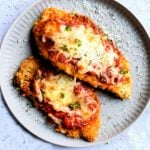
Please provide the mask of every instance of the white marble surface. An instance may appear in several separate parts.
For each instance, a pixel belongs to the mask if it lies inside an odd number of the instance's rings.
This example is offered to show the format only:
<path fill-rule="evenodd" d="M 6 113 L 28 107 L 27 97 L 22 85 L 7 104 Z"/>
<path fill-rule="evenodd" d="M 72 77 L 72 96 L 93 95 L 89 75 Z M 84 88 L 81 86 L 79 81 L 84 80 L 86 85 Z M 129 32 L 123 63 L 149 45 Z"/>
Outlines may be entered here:
<path fill-rule="evenodd" d="M 48 150 L 52 149 L 55 150 L 72 149 L 74 148 L 66 148 L 47 143 L 33 136 L 21 127 L 17 122 L 12 116 L 5 105 L 2 97 L 0 94 L 0 150 Z M 137 121 L 125 132 L 107 143 L 92 147 L 86 148 L 76 148 L 74 149 L 98 150 L 150 150 L 150 104 L 147 109 Z M 0 45 L 1 43 L 3 38 L 8 29 L 12 23 L 22 11 L 26 9 L 29 5 L 36 1 L 37 0 L 0 0 Z M 143 24 L 149 34 L 150 34 L 150 13 L 149 15 L 150 7 L 150 0 L 117 0 L 121 3 L 136 15 L 136 16 Z"/>

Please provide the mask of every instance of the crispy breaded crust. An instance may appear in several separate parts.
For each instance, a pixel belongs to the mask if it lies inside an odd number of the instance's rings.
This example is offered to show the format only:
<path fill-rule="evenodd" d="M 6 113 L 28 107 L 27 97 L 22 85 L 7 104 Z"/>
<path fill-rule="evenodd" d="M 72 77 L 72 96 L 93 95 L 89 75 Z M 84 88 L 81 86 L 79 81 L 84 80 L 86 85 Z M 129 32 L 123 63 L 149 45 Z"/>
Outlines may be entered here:
<path fill-rule="evenodd" d="M 56 52 L 49 52 L 49 49 L 54 48 L 47 45 L 44 45 L 40 39 L 42 35 L 42 30 L 45 26 L 45 23 L 50 23 L 52 24 L 50 25 L 55 27 L 50 29 L 55 31 L 52 32 L 55 32 L 57 24 L 59 21 L 70 25 L 74 24 L 77 25 L 84 25 L 92 28 L 96 34 L 99 34 L 99 36 L 105 36 L 105 35 L 102 30 L 91 21 L 88 17 L 76 14 L 74 15 L 70 13 L 66 13 L 65 11 L 56 9 L 54 8 L 49 8 L 45 9 L 40 18 L 36 22 L 33 29 L 34 36 L 36 40 L 36 42 L 39 48 L 40 54 L 46 59 L 47 59 L 54 64 L 53 65 L 57 67 L 61 70 L 72 76 L 76 77 L 81 80 L 85 81 L 92 85 L 94 87 L 98 87 L 102 89 L 107 90 L 113 93 L 118 97 L 122 99 L 130 98 L 132 93 L 131 91 L 132 83 L 130 71 L 130 67 L 128 62 L 121 52 L 116 48 L 115 49 L 116 52 L 119 57 L 121 66 L 121 68 L 123 68 L 128 72 L 124 77 L 124 81 L 116 85 L 107 84 L 105 83 L 101 83 L 99 79 L 97 76 L 88 74 L 82 74 L 77 71 L 75 66 L 73 63 L 67 62 L 69 63 L 64 63 L 62 58 L 60 61 L 60 58 L 56 57 Z M 108 38 L 107 41 L 111 44 L 112 44 L 110 40 Z"/>
<path fill-rule="evenodd" d="M 33 95 L 32 91 L 30 89 L 30 84 L 33 78 L 35 78 L 35 74 L 36 70 L 40 68 L 41 66 L 43 67 L 45 66 L 42 66 L 40 61 L 31 56 L 22 62 L 19 68 L 14 77 L 14 80 L 13 80 L 16 86 L 18 86 L 26 97 L 30 97 L 32 100 Z M 100 109 L 100 105 L 97 110 L 95 118 L 87 125 L 80 129 L 66 129 L 60 125 L 56 126 L 55 131 L 58 132 L 59 132 L 73 138 L 82 138 L 86 140 L 91 142 L 92 141 L 96 140 L 98 133 L 99 127 L 101 126 L 100 123 L 100 115 L 99 117 Z M 37 103 L 36 103 L 35 106 L 39 104 Z"/>
<path fill-rule="evenodd" d="M 34 77 L 36 70 L 40 68 L 40 66 L 41 66 L 39 61 L 32 56 L 30 56 L 30 57 L 24 60 L 21 64 L 19 68 L 14 77 L 13 81 L 15 85 L 19 86 L 20 90 L 27 96 L 31 96 L 32 94 L 30 88 L 30 83 L 31 81 Z"/>
<path fill-rule="evenodd" d="M 68 130 L 64 128 L 61 126 L 57 126 L 55 129 L 56 132 L 59 132 L 64 134 L 68 136 L 68 137 L 79 138 L 83 138 L 88 141 L 91 142 L 96 140 L 98 134 L 98 130 L 101 125 L 100 122 L 101 124 L 99 117 L 97 116 L 95 120 L 91 121 L 90 124 L 89 124 L 85 126 L 83 127 L 85 128 L 73 130 Z M 99 114 L 99 111 L 96 113 Z"/>

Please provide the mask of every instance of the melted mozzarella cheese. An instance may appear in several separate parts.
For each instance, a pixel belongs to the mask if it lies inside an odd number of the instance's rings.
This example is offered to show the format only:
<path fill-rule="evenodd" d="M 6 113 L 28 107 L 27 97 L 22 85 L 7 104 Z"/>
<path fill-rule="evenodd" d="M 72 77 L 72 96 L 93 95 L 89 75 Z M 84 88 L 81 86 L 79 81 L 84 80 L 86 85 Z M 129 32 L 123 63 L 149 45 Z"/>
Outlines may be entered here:
<path fill-rule="evenodd" d="M 35 82 L 37 83 L 33 85 L 36 87 L 37 94 L 36 96 L 41 103 L 44 100 L 46 100 L 48 104 L 50 104 L 53 108 L 56 111 L 60 111 L 69 113 L 70 115 L 73 114 L 77 114 L 81 116 L 85 119 L 92 115 L 92 112 L 85 101 L 85 97 L 90 96 L 86 91 L 87 90 L 81 90 L 79 95 L 75 95 L 74 91 L 74 87 L 78 84 L 76 81 L 76 79 L 74 79 L 64 74 L 54 75 L 49 74 L 48 76 L 42 79 L 37 79 Z M 70 104 L 76 103 L 75 102 L 79 103 L 79 108 L 77 109 L 73 109 L 73 111 L 70 107 Z M 49 118 L 50 116 L 53 120 L 57 120 L 57 122 L 60 122 L 56 119 L 57 118 L 51 115 L 53 114 L 49 114 Z M 91 99 L 91 103 L 92 102 L 95 100 Z M 42 99 L 41 97 L 42 94 Z"/>
<path fill-rule="evenodd" d="M 56 32 L 51 38 L 55 41 L 55 47 L 65 54 L 66 55 L 73 58 L 76 57 L 81 58 L 78 62 L 78 66 L 82 66 L 83 69 L 79 71 L 81 72 L 79 73 L 83 73 L 83 74 L 89 71 L 94 71 L 98 75 L 106 70 L 108 66 L 114 66 L 115 62 L 115 58 L 117 58 L 118 57 L 116 53 L 112 50 L 108 51 L 105 50 L 105 45 L 103 45 L 102 40 L 99 35 L 95 34 L 94 33 L 92 29 L 93 28 L 86 27 L 82 25 L 78 27 L 69 27 L 69 30 L 66 30 L 66 26 L 62 25 L 60 27 L 60 32 Z"/>
<path fill-rule="evenodd" d="M 52 105 L 56 111 L 69 111 L 69 108 L 67 107 L 65 107 L 72 103 L 76 101 L 75 96 L 73 90 L 74 86 L 73 84 L 73 80 L 72 78 L 65 75 L 64 75 L 60 74 L 62 75 L 57 75 L 57 78 L 55 75 L 54 79 L 52 76 L 49 80 L 47 79 L 44 84 L 45 84 L 45 88 L 43 89 L 44 93 L 44 98 L 50 99 L 48 103 Z"/>

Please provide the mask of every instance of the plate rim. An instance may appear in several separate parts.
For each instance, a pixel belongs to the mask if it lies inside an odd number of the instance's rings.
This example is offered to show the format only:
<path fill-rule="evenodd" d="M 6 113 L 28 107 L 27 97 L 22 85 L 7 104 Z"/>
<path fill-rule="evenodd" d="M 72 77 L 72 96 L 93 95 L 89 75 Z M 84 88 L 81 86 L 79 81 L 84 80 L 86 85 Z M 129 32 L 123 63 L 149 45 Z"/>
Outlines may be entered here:
<path fill-rule="evenodd" d="M 44 138 L 37 134 L 31 131 L 33 130 L 23 124 L 19 119 L 19 118 L 16 117 L 14 112 L 13 111 L 9 106 L 7 99 L 7 94 L 6 94 L 4 89 L 3 88 L 3 83 L 1 78 L 1 74 L 3 73 L 0 73 L 0 90 L 2 99 L 3 100 L 6 107 L 9 111 L 9 113 L 13 116 L 14 120 L 18 122 L 20 126 L 28 132 L 33 136 L 36 137 L 41 140 L 48 143 L 57 145 L 67 147 L 85 147 L 89 147 L 97 145 L 106 143 L 107 142 L 111 141 L 119 136 L 119 135 L 124 133 L 141 118 L 142 114 L 147 110 L 148 106 L 150 103 L 150 96 L 148 97 L 147 102 L 144 107 L 142 111 L 139 114 L 130 124 L 115 135 L 103 141 L 100 141 L 95 143 L 91 143 L 87 145 L 84 143 L 81 145 L 75 145 L 73 146 L 68 144 L 68 145 L 61 143 L 63 144 L 59 144 L 56 142 L 52 142 L 49 140 Z M 31 4 L 21 12 L 21 14 L 17 16 L 9 27 L 2 39 L 0 47 L 0 56 L 2 55 L 4 43 L 12 28 L 15 24 L 15 23 L 19 21 L 22 16 L 32 8 L 37 6 L 35 5 L 37 5 L 43 1 L 41 0 L 37 0 Z M 135 16 L 135 14 L 119 1 L 113 0 L 114 1 L 109 0 L 107 1 L 111 1 L 112 5 L 117 5 L 122 8 L 125 12 L 128 12 L 132 19 L 133 18 L 135 20 L 145 33 L 144 34 L 150 42 L 150 35 L 147 30 L 142 23 L 139 18 Z M 0 66 L 2 66 L 1 63 L 2 60 L 0 58 Z M 2 67 L 0 67 L 0 72 L 2 71 L 1 70 Z M 45 0 L 44 1 L 45 3 Z"/>

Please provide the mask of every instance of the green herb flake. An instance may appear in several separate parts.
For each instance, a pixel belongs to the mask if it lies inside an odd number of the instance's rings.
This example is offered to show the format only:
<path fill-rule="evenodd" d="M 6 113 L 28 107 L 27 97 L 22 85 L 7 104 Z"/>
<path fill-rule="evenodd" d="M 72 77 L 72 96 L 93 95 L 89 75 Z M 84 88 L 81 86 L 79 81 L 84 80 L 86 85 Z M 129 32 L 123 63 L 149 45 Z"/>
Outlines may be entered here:
<path fill-rule="evenodd" d="M 65 29 L 65 31 L 71 31 L 71 27 L 70 26 L 66 26 Z"/>
<path fill-rule="evenodd" d="M 82 46 L 82 41 L 79 39 L 75 39 L 75 43 L 77 43 L 78 47 Z"/>
<path fill-rule="evenodd" d="M 45 92 L 46 91 L 41 90 L 41 93 L 44 98 Z"/>
<path fill-rule="evenodd" d="M 62 50 L 67 51 L 68 51 L 68 48 L 66 44 L 64 44 L 61 48 Z"/>
<path fill-rule="evenodd" d="M 87 54 L 85 52 L 84 56 L 87 57 Z"/>
<path fill-rule="evenodd" d="M 77 102 L 75 102 L 71 104 L 70 103 L 69 107 L 74 110 L 75 109 L 79 108 L 80 106 L 81 105 Z"/>
<path fill-rule="evenodd" d="M 62 100 L 65 96 L 65 94 L 64 93 L 60 93 L 60 97 Z"/>
<path fill-rule="evenodd" d="M 129 72 L 125 70 L 120 70 L 120 74 L 127 74 Z"/>

